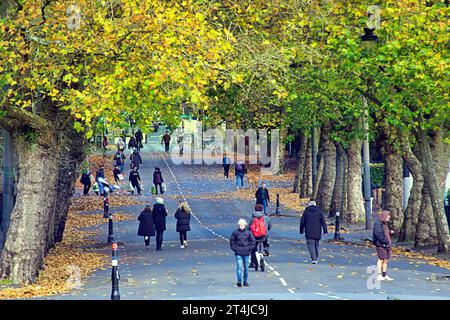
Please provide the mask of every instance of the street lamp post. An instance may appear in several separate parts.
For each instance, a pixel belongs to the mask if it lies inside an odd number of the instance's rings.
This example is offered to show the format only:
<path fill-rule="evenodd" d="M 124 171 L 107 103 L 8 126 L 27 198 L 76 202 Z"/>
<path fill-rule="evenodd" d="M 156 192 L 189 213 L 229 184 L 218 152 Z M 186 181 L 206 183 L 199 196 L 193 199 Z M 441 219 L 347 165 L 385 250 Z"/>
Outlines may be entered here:
<path fill-rule="evenodd" d="M 367 230 L 371 228 L 372 220 L 371 192 L 370 173 L 369 133 L 367 120 L 369 115 L 368 110 L 368 105 L 366 97 L 363 95 L 364 107 L 364 116 L 363 118 L 364 122 L 363 126 L 364 134 L 363 153 L 364 171 L 364 196 L 365 208 L 366 228 Z M 365 33 L 361 37 L 361 39 L 366 46 L 371 46 L 379 39 L 374 33 L 375 29 L 379 28 L 381 20 L 380 17 L 380 8 L 376 4 L 368 7 L 367 11 L 368 15 L 367 27 L 363 29 Z"/>

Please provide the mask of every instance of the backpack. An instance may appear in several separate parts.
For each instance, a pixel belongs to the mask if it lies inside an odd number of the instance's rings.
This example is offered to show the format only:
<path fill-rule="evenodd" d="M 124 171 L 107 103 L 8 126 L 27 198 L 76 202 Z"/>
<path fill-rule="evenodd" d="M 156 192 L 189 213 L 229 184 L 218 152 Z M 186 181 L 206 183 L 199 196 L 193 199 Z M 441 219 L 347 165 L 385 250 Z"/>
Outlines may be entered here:
<path fill-rule="evenodd" d="M 267 230 L 264 221 L 264 216 L 261 217 L 256 218 L 255 217 L 251 226 L 251 231 L 255 238 L 265 237 L 267 233 Z"/>

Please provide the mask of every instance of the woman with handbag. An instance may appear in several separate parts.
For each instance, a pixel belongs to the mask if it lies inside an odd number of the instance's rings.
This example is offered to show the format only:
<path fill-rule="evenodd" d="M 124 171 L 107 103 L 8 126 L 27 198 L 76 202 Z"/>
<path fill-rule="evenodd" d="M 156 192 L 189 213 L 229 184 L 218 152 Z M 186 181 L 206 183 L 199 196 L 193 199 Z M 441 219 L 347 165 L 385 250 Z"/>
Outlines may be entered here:
<path fill-rule="evenodd" d="M 151 236 L 155 236 L 155 228 L 152 213 L 152 209 L 150 205 L 147 205 L 143 211 L 140 214 L 138 218 L 139 224 L 138 232 L 138 236 L 143 236 L 144 238 L 145 245 L 147 250 L 149 249 L 150 242 L 150 238 Z"/>
<path fill-rule="evenodd" d="M 155 187 L 155 194 L 158 194 L 158 188 L 159 186 L 160 194 L 162 194 L 165 192 L 162 187 L 163 182 L 164 184 L 164 178 L 163 180 L 162 174 L 159 167 L 156 167 L 154 172 L 153 175 L 153 183 Z"/>

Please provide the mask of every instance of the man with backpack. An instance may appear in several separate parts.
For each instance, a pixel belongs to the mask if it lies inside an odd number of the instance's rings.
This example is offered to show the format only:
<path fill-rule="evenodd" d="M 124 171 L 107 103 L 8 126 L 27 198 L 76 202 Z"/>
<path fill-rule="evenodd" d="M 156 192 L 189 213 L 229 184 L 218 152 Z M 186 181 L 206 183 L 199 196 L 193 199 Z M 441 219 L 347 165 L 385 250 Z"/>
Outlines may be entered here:
<path fill-rule="evenodd" d="M 321 209 L 316 206 L 316 202 L 313 200 L 311 200 L 308 206 L 303 213 L 300 223 L 300 234 L 305 233 L 306 243 L 311 256 L 312 264 L 317 264 L 318 260 L 319 250 L 319 243 L 321 239 L 321 228 L 326 236 L 328 234 L 327 227 L 323 213 Z"/>
<path fill-rule="evenodd" d="M 250 267 L 255 267 L 257 263 L 256 254 L 258 243 L 262 241 L 264 248 L 264 255 L 269 256 L 268 246 L 269 248 L 268 239 L 268 233 L 272 226 L 269 216 L 263 213 L 263 207 L 261 204 L 257 204 L 254 209 L 256 210 L 253 214 L 248 227 L 251 232 L 255 238 L 256 242 L 255 248 L 253 250 L 251 256 L 251 260 Z"/>

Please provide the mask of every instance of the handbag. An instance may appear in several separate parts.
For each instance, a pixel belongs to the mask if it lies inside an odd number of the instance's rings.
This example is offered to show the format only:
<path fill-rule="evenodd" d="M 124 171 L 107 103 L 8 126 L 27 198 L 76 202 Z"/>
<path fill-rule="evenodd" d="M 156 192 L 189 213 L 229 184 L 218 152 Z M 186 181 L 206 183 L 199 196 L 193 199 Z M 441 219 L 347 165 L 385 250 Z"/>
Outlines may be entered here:
<path fill-rule="evenodd" d="M 161 188 L 162 192 L 166 192 L 167 190 L 166 184 L 163 182 L 162 181 Z"/>
<path fill-rule="evenodd" d="M 134 192 L 134 188 L 132 184 L 131 183 L 130 181 L 128 188 L 128 192 Z"/>
<path fill-rule="evenodd" d="M 154 194 L 156 194 L 156 186 L 154 185 L 152 185 L 151 189 L 151 193 Z"/>
<path fill-rule="evenodd" d="M 124 179 L 124 178 L 123 174 L 118 174 L 117 177 L 118 175 L 119 181 L 123 181 Z"/>

